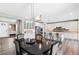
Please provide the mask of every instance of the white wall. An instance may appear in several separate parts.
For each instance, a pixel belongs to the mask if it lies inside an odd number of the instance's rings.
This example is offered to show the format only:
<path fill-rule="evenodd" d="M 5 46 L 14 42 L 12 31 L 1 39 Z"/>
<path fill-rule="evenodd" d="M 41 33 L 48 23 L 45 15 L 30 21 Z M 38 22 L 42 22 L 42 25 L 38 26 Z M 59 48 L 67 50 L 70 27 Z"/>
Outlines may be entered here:
<path fill-rule="evenodd" d="M 0 17 L 0 22 L 4 22 L 11 23 L 16 23 L 16 19 L 13 19 L 4 17 Z"/>
<path fill-rule="evenodd" d="M 9 37 L 8 28 L 8 23 L 4 22 L 0 22 L 0 37 Z"/>
<path fill-rule="evenodd" d="M 10 34 L 9 28 L 9 24 L 14 23 L 16 23 L 16 20 L 8 18 L 2 17 L 0 17 L 0 37 L 9 37 L 9 32 Z"/>
<path fill-rule="evenodd" d="M 38 22 L 35 22 L 35 26 L 38 26 L 43 27 L 43 24 Z"/>

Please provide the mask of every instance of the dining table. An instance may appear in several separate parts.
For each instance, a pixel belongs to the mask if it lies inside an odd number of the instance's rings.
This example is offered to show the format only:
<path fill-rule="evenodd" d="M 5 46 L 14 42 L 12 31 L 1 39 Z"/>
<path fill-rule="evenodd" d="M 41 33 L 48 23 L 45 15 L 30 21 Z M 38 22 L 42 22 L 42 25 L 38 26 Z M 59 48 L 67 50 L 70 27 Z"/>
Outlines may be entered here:
<path fill-rule="evenodd" d="M 30 45 L 30 44 L 25 43 L 27 42 L 21 42 L 21 46 L 20 47 L 21 51 L 24 51 L 30 55 L 42 55 L 47 52 L 51 50 L 51 55 L 52 53 L 52 49 L 54 45 L 58 43 L 57 41 L 53 41 L 45 40 L 41 43 L 34 42 L 36 43 Z"/>

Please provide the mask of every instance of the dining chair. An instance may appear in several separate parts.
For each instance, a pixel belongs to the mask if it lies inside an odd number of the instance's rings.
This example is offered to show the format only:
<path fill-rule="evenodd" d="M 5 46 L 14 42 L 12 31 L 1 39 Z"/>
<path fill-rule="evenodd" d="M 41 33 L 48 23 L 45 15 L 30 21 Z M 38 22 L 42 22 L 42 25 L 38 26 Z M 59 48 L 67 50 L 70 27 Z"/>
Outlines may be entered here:
<path fill-rule="evenodd" d="M 60 42 L 56 41 L 51 41 L 54 42 L 51 46 L 51 48 L 43 54 L 47 55 L 52 55 L 54 51 L 54 46 L 58 44 Z"/>
<path fill-rule="evenodd" d="M 35 39 L 37 43 L 42 43 L 43 36 L 40 34 L 36 34 Z"/>
<path fill-rule="evenodd" d="M 42 54 L 47 55 L 52 55 L 53 51 L 53 45 L 51 45 L 51 48 L 47 51 L 46 51 Z"/>
<path fill-rule="evenodd" d="M 22 43 L 24 46 L 25 42 L 24 39 L 18 39 L 20 40 L 16 39 L 15 38 L 14 42 L 16 50 L 16 55 L 26 55 L 27 53 L 23 50 L 21 49 Z"/>
<path fill-rule="evenodd" d="M 14 42 L 16 50 L 16 55 L 21 55 L 22 54 L 20 48 L 20 44 L 18 40 L 16 39 L 15 38 Z"/>

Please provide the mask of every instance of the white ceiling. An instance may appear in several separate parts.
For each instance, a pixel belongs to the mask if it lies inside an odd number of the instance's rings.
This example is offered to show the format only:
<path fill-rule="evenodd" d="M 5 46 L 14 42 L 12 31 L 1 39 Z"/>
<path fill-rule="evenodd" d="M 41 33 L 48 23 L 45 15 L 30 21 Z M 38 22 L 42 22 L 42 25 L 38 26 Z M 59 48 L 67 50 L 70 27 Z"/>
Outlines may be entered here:
<path fill-rule="evenodd" d="M 22 18 L 25 19 L 23 18 L 30 19 L 33 15 L 35 17 L 41 15 L 42 15 L 42 20 L 46 22 L 50 22 L 53 21 L 51 22 L 66 20 L 77 18 L 79 17 L 79 11 L 78 13 L 79 8 L 79 4 L 77 3 L 39 3 L 35 4 L 31 3 L 0 3 L 0 16 L 5 17 L 13 18 L 18 19 Z"/>
<path fill-rule="evenodd" d="M 31 8 L 28 8 L 32 5 L 30 3 L 24 4 L 26 3 L 0 3 L 0 16 L 8 17 L 11 18 L 15 18 L 15 19 L 28 17 L 30 13 L 29 9 Z"/>
<path fill-rule="evenodd" d="M 52 21 L 53 22 L 65 20 L 70 20 L 75 18 L 79 18 L 79 10 L 78 12 L 79 8 L 79 4 L 75 3 L 70 4 L 72 3 L 68 4 L 69 3 L 55 3 L 51 4 L 53 3 L 48 4 L 50 3 L 44 4 L 45 3 L 41 4 L 35 4 L 35 15 L 40 15 L 41 13 L 43 21 L 47 22 L 51 22 Z"/>

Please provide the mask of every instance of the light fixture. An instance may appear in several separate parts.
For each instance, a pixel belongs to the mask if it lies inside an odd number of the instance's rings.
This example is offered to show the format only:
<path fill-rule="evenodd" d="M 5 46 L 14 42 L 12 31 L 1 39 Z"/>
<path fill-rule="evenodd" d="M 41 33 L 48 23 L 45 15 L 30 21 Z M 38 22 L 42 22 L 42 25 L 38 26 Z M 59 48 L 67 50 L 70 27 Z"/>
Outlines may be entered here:
<path fill-rule="evenodd" d="M 40 17 L 38 16 L 37 15 L 35 19 L 37 20 L 40 20 Z"/>
<path fill-rule="evenodd" d="M 41 21 L 41 14 L 40 16 L 36 16 L 35 19 L 37 21 Z"/>

